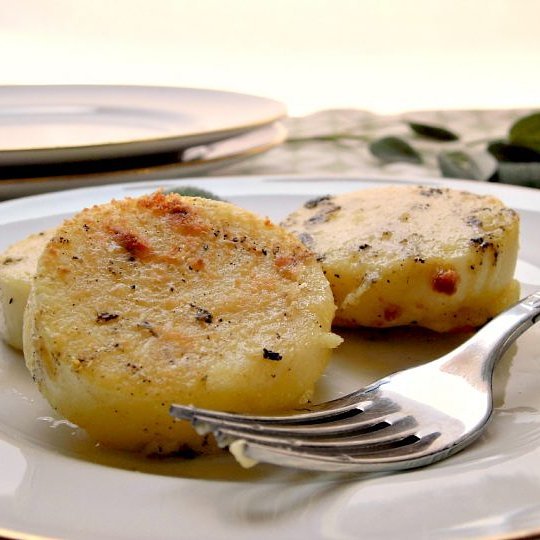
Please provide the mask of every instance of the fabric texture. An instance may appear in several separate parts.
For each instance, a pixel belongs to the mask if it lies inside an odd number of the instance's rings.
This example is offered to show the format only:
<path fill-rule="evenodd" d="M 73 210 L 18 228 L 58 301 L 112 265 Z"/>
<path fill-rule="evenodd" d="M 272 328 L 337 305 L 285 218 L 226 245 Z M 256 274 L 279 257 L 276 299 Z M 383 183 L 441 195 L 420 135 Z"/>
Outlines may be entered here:
<path fill-rule="evenodd" d="M 291 117 L 284 122 L 288 132 L 288 138 L 283 144 L 267 152 L 253 157 L 247 160 L 212 171 L 212 175 L 306 174 L 333 175 L 416 177 L 441 177 L 441 172 L 437 162 L 437 154 L 444 150 L 465 150 L 472 153 L 485 154 L 486 143 L 498 139 L 505 139 L 513 122 L 532 111 L 522 110 L 419 111 L 397 115 L 378 115 L 370 112 L 357 110 L 326 110 L 303 117 Z M 423 164 L 415 164 L 402 162 L 384 164 L 369 152 L 369 142 L 385 136 L 395 136 L 405 139 L 422 155 Z M 407 122 L 416 122 L 444 127 L 459 136 L 459 140 L 450 142 L 439 142 L 414 134 Z"/>

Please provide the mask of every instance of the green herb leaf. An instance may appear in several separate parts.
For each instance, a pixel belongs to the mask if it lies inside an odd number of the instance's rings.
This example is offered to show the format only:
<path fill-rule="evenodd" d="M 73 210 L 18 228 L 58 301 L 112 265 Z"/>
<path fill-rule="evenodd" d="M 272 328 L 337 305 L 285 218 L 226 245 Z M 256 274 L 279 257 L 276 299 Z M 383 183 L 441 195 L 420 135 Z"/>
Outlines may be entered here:
<path fill-rule="evenodd" d="M 391 136 L 387 136 L 376 140 L 369 144 L 369 149 L 372 154 L 385 163 L 406 162 L 417 164 L 421 164 L 423 160 L 419 153 L 406 141 L 397 137 Z"/>
<path fill-rule="evenodd" d="M 504 183 L 529 187 L 540 188 L 540 163 L 531 162 L 529 163 L 521 163 L 503 162 L 499 164 L 498 177 L 499 181 Z"/>
<path fill-rule="evenodd" d="M 199 188 L 192 186 L 181 186 L 166 190 L 165 193 L 176 193 L 180 195 L 185 196 L 197 197 L 215 200 L 223 200 L 218 196 L 209 191 Z"/>
<path fill-rule="evenodd" d="M 510 144 L 503 141 L 494 141 L 488 145 L 487 149 L 498 161 L 505 162 L 527 163 L 532 162 L 540 162 L 540 152 L 524 146 L 514 144 Z"/>
<path fill-rule="evenodd" d="M 527 147 L 540 152 L 540 113 L 534 113 L 524 117 L 515 122 L 510 129 L 509 136 L 509 142 L 513 144 Z"/>
<path fill-rule="evenodd" d="M 439 167 L 444 177 L 465 179 L 478 180 L 488 180 L 494 175 L 497 169 L 497 162 L 490 154 L 472 156 L 472 154 L 461 151 L 453 151 L 451 152 L 442 152 L 437 156 Z"/>
<path fill-rule="evenodd" d="M 417 134 L 427 138 L 445 142 L 458 140 L 459 136 L 447 129 L 442 127 L 433 125 L 415 122 L 408 122 L 409 127 Z"/>

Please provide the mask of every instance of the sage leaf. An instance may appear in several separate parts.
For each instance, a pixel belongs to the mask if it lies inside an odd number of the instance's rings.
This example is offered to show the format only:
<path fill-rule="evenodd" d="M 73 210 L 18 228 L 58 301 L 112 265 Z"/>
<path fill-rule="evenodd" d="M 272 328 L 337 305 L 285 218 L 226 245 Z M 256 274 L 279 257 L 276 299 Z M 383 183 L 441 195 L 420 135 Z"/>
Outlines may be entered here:
<path fill-rule="evenodd" d="M 474 155 L 461 151 L 441 152 L 437 157 L 439 167 L 444 177 L 475 180 L 488 180 L 497 172 L 497 161 L 489 154 Z"/>
<path fill-rule="evenodd" d="M 517 120 L 511 127 L 509 133 L 509 142 L 513 144 L 527 147 L 539 152 L 540 152 L 540 113 L 534 113 Z"/>
<path fill-rule="evenodd" d="M 421 136 L 439 141 L 445 141 L 445 142 L 458 140 L 459 136 L 453 132 L 445 128 L 439 126 L 415 122 L 408 122 L 409 127 L 417 134 Z"/>
<path fill-rule="evenodd" d="M 375 140 L 369 144 L 369 149 L 373 155 L 385 163 L 405 162 L 417 164 L 421 164 L 423 160 L 420 154 L 406 141 L 400 138 L 393 136 L 389 136 Z"/>
<path fill-rule="evenodd" d="M 540 188 L 540 163 L 533 162 L 527 163 L 520 163 L 504 162 L 499 164 L 498 177 L 499 181 L 504 183 L 528 187 Z"/>
<path fill-rule="evenodd" d="M 540 152 L 528 147 L 515 144 L 511 144 L 504 141 L 494 141 L 488 145 L 487 149 L 498 161 L 505 162 L 527 163 L 534 162 L 540 162 Z"/>
<path fill-rule="evenodd" d="M 172 188 L 165 190 L 165 193 L 175 193 L 184 196 L 196 197 L 209 199 L 216 200 L 223 200 L 218 196 L 210 191 L 192 186 L 180 186 Z"/>

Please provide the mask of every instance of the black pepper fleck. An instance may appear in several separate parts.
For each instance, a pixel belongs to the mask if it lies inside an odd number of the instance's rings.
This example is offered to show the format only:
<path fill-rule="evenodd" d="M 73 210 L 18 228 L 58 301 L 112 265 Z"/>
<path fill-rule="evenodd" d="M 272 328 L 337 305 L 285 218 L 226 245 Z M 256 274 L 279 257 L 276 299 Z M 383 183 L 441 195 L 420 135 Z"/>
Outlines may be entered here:
<path fill-rule="evenodd" d="M 340 209 L 341 211 L 341 206 L 337 205 L 333 203 L 330 203 L 315 214 L 306 220 L 307 225 L 308 224 L 325 223 L 329 221 Z"/>
<path fill-rule="evenodd" d="M 195 317 L 196 320 L 199 321 L 209 324 L 213 322 L 213 315 L 207 310 L 193 304 L 189 305 L 196 310 Z"/>
<path fill-rule="evenodd" d="M 137 326 L 145 329 L 148 330 L 153 337 L 158 337 L 158 335 L 151 323 L 147 321 L 141 321 L 143 322 L 137 324 Z"/>
<path fill-rule="evenodd" d="M 302 243 L 307 247 L 311 249 L 314 245 L 314 240 L 312 236 L 308 233 L 302 232 L 304 233 L 299 234 L 299 238 Z"/>
<path fill-rule="evenodd" d="M 263 348 L 263 358 L 275 361 L 279 361 L 282 360 L 282 355 L 277 352 L 275 352 L 265 348 Z"/>
<path fill-rule="evenodd" d="M 326 196 L 321 196 L 307 201 L 303 206 L 307 209 L 311 209 L 315 208 L 320 204 L 323 202 L 332 200 L 330 195 L 324 195 Z"/>
<path fill-rule="evenodd" d="M 23 258 L 19 257 L 20 258 L 7 257 L 2 261 L 2 265 L 6 265 L 15 263 L 19 262 L 23 260 Z"/>
<path fill-rule="evenodd" d="M 96 317 L 96 322 L 101 324 L 102 323 L 106 323 L 115 320 L 119 318 L 119 315 L 114 313 L 102 312 L 103 313 L 98 313 Z"/>
<path fill-rule="evenodd" d="M 471 215 L 466 218 L 466 223 L 467 225 L 476 227 L 480 228 L 483 226 L 483 222 L 478 217 L 474 215 Z"/>
<path fill-rule="evenodd" d="M 443 194 L 444 193 L 443 189 L 439 188 L 432 187 L 426 188 L 428 187 L 424 187 L 420 189 L 420 194 L 424 196 L 429 197 L 439 196 Z"/>

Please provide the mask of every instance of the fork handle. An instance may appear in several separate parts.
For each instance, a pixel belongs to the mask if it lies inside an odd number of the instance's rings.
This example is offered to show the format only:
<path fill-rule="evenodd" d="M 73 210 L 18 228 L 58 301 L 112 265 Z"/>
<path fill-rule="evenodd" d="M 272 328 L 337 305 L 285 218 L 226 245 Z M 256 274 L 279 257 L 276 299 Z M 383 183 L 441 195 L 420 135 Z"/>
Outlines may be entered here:
<path fill-rule="evenodd" d="M 470 340 L 463 344 L 464 349 L 478 348 L 486 353 L 486 360 L 483 367 L 485 374 L 490 376 L 497 361 L 517 338 L 529 328 L 540 320 L 540 291 L 536 291 L 496 317 L 479 330 Z"/>
<path fill-rule="evenodd" d="M 537 322 L 540 314 L 540 291 L 536 291 L 536 292 L 530 295 L 524 299 L 520 301 L 517 305 L 521 304 L 525 307 L 531 308 L 537 315 L 533 315 L 533 324 Z"/>

